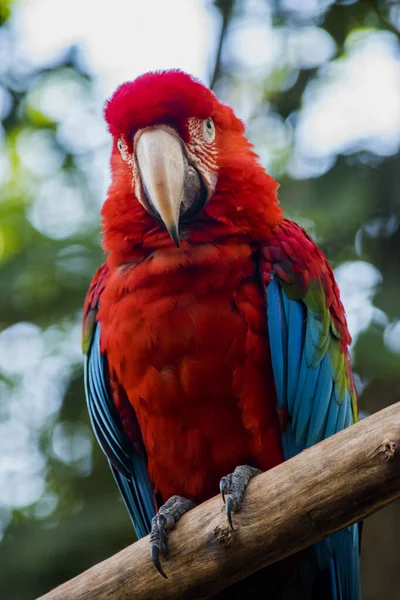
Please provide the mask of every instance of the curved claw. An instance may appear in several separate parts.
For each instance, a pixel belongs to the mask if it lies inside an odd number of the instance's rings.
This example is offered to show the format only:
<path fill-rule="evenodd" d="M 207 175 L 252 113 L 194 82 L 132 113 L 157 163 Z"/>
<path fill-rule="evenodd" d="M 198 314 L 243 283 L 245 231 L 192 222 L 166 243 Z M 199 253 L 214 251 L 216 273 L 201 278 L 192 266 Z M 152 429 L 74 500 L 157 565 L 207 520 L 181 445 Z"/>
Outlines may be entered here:
<path fill-rule="evenodd" d="M 226 513 L 229 524 L 232 530 L 234 530 L 233 524 L 232 521 L 232 512 L 233 506 L 234 504 L 231 496 L 229 495 L 226 500 Z"/>
<path fill-rule="evenodd" d="M 228 488 L 228 484 L 227 479 L 226 477 L 222 477 L 219 485 L 220 491 L 222 495 L 223 502 L 225 503 L 225 493 L 227 492 Z"/>
<path fill-rule="evenodd" d="M 150 546 L 150 555 L 153 563 L 159 573 L 166 579 L 168 579 L 168 578 L 161 564 L 160 559 L 160 548 L 157 546 L 154 545 Z"/>
<path fill-rule="evenodd" d="M 194 504 L 191 500 L 178 496 L 172 496 L 160 509 L 158 513 L 153 517 L 150 534 L 150 553 L 151 559 L 158 572 L 166 579 L 168 578 L 161 565 L 160 556 L 167 557 L 168 545 L 168 531 L 173 528 L 175 524 L 183 514 L 194 508 Z"/>
<path fill-rule="evenodd" d="M 249 483 L 252 478 L 261 473 L 261 471 L 257 468 L 246 465 L 241 465 L 235 468 L 233 473 L 227 475 L 221 478 L 219 486 L 225 506 L 227 519 L 232 530 L 234 530 L 232 519 L 232 513 L 239 511 L 242 505 L 245 492 Z"/>

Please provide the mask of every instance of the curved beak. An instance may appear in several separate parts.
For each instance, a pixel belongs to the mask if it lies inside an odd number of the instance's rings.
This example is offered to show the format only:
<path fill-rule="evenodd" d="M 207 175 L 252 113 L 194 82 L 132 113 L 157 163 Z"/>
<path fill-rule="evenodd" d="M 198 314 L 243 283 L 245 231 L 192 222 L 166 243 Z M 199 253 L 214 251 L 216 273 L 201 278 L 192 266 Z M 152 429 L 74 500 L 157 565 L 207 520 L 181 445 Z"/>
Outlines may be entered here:
<path fill-rule="evenodd" d="M 179 247 L 179 223 L 180 207 L 183 195 L 186 166 L 185 157 L 182 144 L 178 138 L 164 129 L 160 128 L 145 129 L 140 135 L 136 143 L 135 152 L 140 175 L 144 198 L 141 200 L 146 209 L 152 212 L 162 220 L 176 246 Z"/>

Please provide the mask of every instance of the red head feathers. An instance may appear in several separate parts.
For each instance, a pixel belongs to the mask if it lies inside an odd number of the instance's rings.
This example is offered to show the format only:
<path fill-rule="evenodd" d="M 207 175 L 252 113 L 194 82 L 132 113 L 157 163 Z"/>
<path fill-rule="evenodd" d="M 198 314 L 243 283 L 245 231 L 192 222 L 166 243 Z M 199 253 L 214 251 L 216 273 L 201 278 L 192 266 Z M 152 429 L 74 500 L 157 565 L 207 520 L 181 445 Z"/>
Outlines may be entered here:
<path fill-rule="evenodd" d="M 211 115 L 215 106 L 219 104 L 214 94 L 197 80 L 178 70 L 146 73 L 131 82 L 127 82 L 118 87 L 111 99 L 106 103 L 105 116 L 111 135 L 116 135 L 132 133 L 141 128 L 164 123 L 174 125 L 191 117 L 205 119 Z"/>
<path fill-rule="evenodd" d="M 111 165 L 113 179 L 103 211 L 104 246 L 117 262 L 124 262 L 162 246 L 173 246 L 167 231 L 177 245 L 214 241 L 219 237 L 242 235 L 255 239 L 262 239 L 282 218 L 276 197 L 277 184 L 265 173 L 245 136 L 243 123 L 235 116 L 231 108 L 221 103 L 212 92 L 197 80 L 178 70 L 147 73 L 120 86 L 106 105 L 105 117 L 114 140 Z"/>

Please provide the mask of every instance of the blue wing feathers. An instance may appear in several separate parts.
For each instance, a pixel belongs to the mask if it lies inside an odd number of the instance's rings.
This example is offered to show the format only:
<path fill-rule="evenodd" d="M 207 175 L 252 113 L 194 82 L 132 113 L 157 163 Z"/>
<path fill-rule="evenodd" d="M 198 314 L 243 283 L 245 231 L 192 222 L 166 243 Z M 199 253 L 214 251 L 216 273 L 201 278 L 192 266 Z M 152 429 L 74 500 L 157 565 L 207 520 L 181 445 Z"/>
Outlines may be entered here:
<path fill-rule="evenodd" d="M 319 366 L 318 373 L 318 381 L 315 394 L 314 403 L 314 409 L 312 413 L 307 439 L 307 447 L 310 447 L 322 439 L 329 408 L 329 404 L 331 399 L 333 384 L 330 368 L 329 359 L 327 355 L 325 355 Z"/>
<path fill-rule="evenodd" d="M 146 525 L 146 533 L 150 532 L 152 519 L 155 514 L 155 507 L 154 492 L 150 484 L 147 471 L 147 465 L 145 459 L 137 454 L 133 454 L 131 457 L 131 471 L 132 475 L 131 479 L 134 485 L 136 492 L 136 496 L 139 501 L 144 521 Z"/>
<path fill-rule="evenodd" d="M 296 393 L 294 401 L 292 416 L 292 420 L 293 428 L 297 427 L 297 423 L 301 404 L 298 399 L 302 397 L 303 391 L 307 377 L 308 369 L 305 353 L 302 354 L 300 367 L 297 381 Z"/>
<path fill-rule="evenodd" d="M 332 596 L 335 600 L 340 598 L 338 590 L 336 572 L 335 566 L 335 562 L 333 557 L 331 557 L 329 561 L 329 567 L 331 579 L 332 589 Z"/>
<path fill-rule="evenodd" d="M 292 413 L 294 404 L 296 392 L 296 382 L 298 378 L 300 368 L 305 327 L 303 323 L 305 316 L 305 312 L 300 302 L 291 302 L 287 299 L 288 306 L 286 310 L 288 317 L 288 346 L 287 369 L 286 377 L 287 379 L 287 408 Z"/>
<path fill-rule="evenodd" d="M 304 445 L 297 445 L 295 437 L 288 427 L 282 435 L 282 444 L 284 456 L 294 456 L 303 450 L 304 450 Z"/>
<path fill-rule="evenodd" d="M 344 373 L 344 358 L 332 345 L 338 343 L 324 314 L 311 310 L 301 301 L 289 299 L 279 282 L 273 278 L 266 288 L 268 328 L 273 370 L 276 383 L 277 398 L 279 407 L 288 410 L 289 423 L 282 435 L 282 442 L 285 459 L 289 459 L 304 449 L 352 424 L 353 418 L 351 399 Z M 360 600 L 358 525 L 353 525 L 330 536 L 313 547 L 315 559 L 320 569 L 330 573 L 332 600 Z"/>
<path fill-rule="evenodd" d="M 344 402 L 345 402 L 347 406 L 347 409 L 346 416 L 344 424 L 344 428 L 346 428 L 352 425 L 354 420 L 353 415 L 351 399 L 348 391 L 347 390 L 346 395 Z"/>
<path fill-rule="evenodd" d="M 116 482 L 130 516 L 138 538 L 143 537 L 148 534 L 151 528 L 151 521 L 154 514 L 154 499 L 150 487 L 146 484 L 147 476 L 147 471 L 144 462 L 133 458 L 131 462 L 131 476 L 127 478 L 111 465 L 111 468 Z"/>
<path fill-rule="evenodd" d="M 302 389 L 299 387 L 299 393 L 296 397 L 296 404 L 300 407 L 296 427 L 296 440 L 298 444 L 301 441 L 306 442 L 310 419 L 312 413 L 314 400 L 317 388 L 319 369 L 308 369 L 307 372 Z"/>
<path fill-rule="evenodd" d="M 91 399 L 88 403 L 88 408 L 94 432 L 101 447 L 105 452 L 110 463 L 114 465 L 120 472 L 129 477 L 129 472 L 126 465 L 125 456 L 117 454 L 115 450 L 107 437 L 107 434 L 101 424 L 101 418 L 97 410 L 96 405 Z"/>
<path fill-rule="evenodd" d="M 286 408 L 284 392 L 284 359 L 281 320 L 281 303 L 279 297 L 279 287 L 271 283 L 267 288 L 268 304 L 268 322 L 269 334 L 271 345 L 271 355 L 276 389 L 280 408 Z M 272 352 L 272 345 L 275 350 Z"/>
<path fill-rule="evenodd" d="M 337 421 L 336 429 L 335 433 L 344 429 L 344 426 L 346 419 L 348 404 L 344 399 L 340 405 L 339 410 Z"/>
<path fill-rule="evenodd" d="M 131 518 L 136 534 L 138 538 L 144 537 L 148 532 L 148 530 L 144 523 L 144 514 L 139 505 L 134 500 L 137 491 L 132 490 L 132 483 L 123 475 L 110 463 L 111 469 L 118 488 L 122 497 L 127 510 Z"/>
<path fill-rule="evenodd" d="M 106 386 L 104 376 L 105 370 L 104 359 L 100 353 L 100 329 L 97 325 L 94 335 L 88 358 L 86 360 L 85 366 L 86 376 L 86 394 L 89 412 L 96 435 L 100 435 L 103 440 L 107 440 L 107 455 L 110 461 L 127 475 L 129 471 L 128 460 L 128 455 L 124 448 L 124 440 L 122 435 L 115 425 L 115 410 L 110 406 L 109 395 Z"/>
<path fill-rule="evenodd" d="M 127 438 L 124 432 L 107 385 L 107 369 L 106 360 L 100 349 L 100 326 L 97 322 L 85 364 L 85 384 L 87 403 L 90 417 L 97 440 L 108 458 L 111 469 L 132 521 L 138 537 L 143 537 L 150 532 L 152 518 L 155 514 L 155 504 L 153 490 L 148 477 L 146 460 L 145 456 L 135 451 L 133 445 Z"/>
<path fill-rule="evenodd" d="M 334 389 L 331 395 L 331 397 L 325 432 L 323 439 L 325 439 L 336 433 L 337 429 L 337 421 L 340 407 L 335 398 Z"/>

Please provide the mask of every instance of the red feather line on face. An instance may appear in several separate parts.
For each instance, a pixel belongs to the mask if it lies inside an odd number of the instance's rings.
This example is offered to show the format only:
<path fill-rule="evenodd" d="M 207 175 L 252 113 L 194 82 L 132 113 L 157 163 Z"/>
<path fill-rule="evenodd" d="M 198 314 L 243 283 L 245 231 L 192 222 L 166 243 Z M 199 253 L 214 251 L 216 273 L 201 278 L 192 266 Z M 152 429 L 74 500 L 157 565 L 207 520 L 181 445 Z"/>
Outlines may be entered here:
<path fill-rule="evenodd" d="M 202 133 L 204 121 L 196 118 L 189 118 L 188 123 L 189 141 L 187 145 L 189 150 L 193 155 L 198 157 L 199 161 L 207 167 L 211 172 L 218 173 L 218 164 L 217 160 L 218 152 L 214 141 L 210 144 L 205 143 Z"/>

